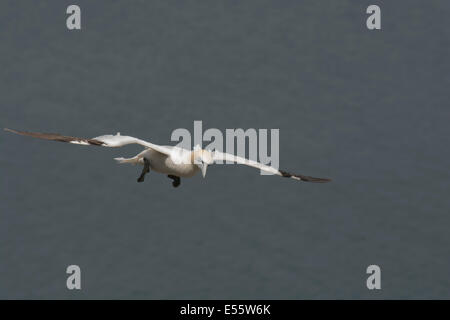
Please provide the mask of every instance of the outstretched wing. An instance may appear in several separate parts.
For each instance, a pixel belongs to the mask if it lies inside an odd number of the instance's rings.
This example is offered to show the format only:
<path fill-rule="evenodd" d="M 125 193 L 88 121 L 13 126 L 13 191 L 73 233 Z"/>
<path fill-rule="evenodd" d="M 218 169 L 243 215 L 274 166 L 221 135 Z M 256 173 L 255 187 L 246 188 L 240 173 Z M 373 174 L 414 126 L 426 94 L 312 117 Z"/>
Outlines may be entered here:
<path fill-rule="evenodd" d="M 234 162 L 252 167 L 277 175 L 284 177 L 302 181 L 319 183 L 323 183 L 330 182 L 332 179 L 322 178 L 317 178 L 309 176 L 288 173 L 288 172 L 280 170 L 274 168 L 255 161 L 244 158 L 230 154 L 217 151 L 213 151 L 213 161 L 225 161 Z"/>
<path fill-rule="evenodd" d="M 3 130 L 18 134 L 43 139 L 64 142 L 75 144 L 84 145 L 90 145 L 108 147 L 119 147 L 130 144 L 138 144 L 155 150 L 161 153 L 169 155 L 172 149 L 169 147 L 157 145 L 140 139 L 129 136 L 123 136 L 118 133 L 117 135 L 105 135 L 89 139 L 69 136 L 64 136 L 59 134 L 31 132 L 19 131 L 6 128 Z"/>

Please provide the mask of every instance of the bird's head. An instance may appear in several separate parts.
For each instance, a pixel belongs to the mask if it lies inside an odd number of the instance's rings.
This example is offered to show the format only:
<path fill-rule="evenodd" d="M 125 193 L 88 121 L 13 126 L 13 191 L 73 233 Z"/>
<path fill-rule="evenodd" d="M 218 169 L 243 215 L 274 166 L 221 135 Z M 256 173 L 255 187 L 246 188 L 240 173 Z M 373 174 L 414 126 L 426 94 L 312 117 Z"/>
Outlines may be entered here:
<path fill-rule="evenodd" d="M 194 148 L 194 150 L 192 154 L 193 159 L 193 163 L 198 166 L 202 173 L 203 178 L 204 177 L 206 176 L 207 166 L 213 163 L 213 159 L 212 154 L 210 151 L 201 149 L 198 145 Z"/>

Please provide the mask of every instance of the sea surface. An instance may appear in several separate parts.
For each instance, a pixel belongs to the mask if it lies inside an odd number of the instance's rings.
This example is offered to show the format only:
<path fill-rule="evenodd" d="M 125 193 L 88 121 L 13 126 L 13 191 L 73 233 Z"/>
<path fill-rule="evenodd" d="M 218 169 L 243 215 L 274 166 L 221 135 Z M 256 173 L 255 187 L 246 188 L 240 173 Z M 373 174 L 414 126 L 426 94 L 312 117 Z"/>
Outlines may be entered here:
<path fill-rule="evenodd" d="M 373 1 L 292 0 L 144 1 L 75 1 L 81 8 L 81 30 L 66 29 L 66 9 L 73 1 L 0 1 L 0 127 L 90 137 L 119 132 L 159 144 L 169 144 L 173 129 L 185 128 L 192 132 L 194 120 L 201 120 L 204 128 L 279 129 L 280 169 L 334 180 L 328 184 L 310 184 L 272 176 L 261 176 L 256 169 L 234 165 L 219 165 L 208 169 L 207 176 L 184 179 L 176 190 L 165 175 L 150 173 L 143 184 L 135 182 L 142 168 L 115 164 L 114 157 L 131 157 L 143 149 L 135 145 L 118 149 L 87 147 L 39 140 L 0 131 L 0 299 L 17 299 L 389 299 L 450 298 L 450 60 L 450 1 L 380 1 L 382 30 L 368 30 L 366 9 Z M 81 290 L 66 289 L 66 269 L 70 264 L 81 267 Z M 381 267 L 381 290 L 366 289 L 367 267 L 374 264 Z"/>

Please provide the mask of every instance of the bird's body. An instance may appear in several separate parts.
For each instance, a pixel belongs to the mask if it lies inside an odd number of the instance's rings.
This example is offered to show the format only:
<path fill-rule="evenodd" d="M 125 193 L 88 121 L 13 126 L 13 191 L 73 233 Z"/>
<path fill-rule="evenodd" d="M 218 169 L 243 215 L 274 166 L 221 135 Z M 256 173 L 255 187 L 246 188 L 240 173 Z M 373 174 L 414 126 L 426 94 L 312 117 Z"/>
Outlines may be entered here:
<path fill-rule="evenodd" d="M 200 168 L 193 163 L 191 163 L 191 153 L 186 150 L 180 150 L 169 155 L 161 153 L 150 148 L 148 148 L 132 158 L 127 159 L 119 158 L 115 159 L 120 163 L 125 163 L 145 165 L 144 159 L 147 159 L 151 170 L 159 173 L 183 177 L 191 177 L 200 172 Z M 165 146 L 168 148 L 172 149 L 177 147 Z"/>
<path fill-rule="evenodd" d="M 4 130 L 22 135 L 31 136 L 37 138 L 71 143 L 81 145 L 90 145 L 108 147 L 119 147 L 130 144 L 139 144 L 146 148 L 134 157 L 130 158 L 114 158 L 120 163 L 137 164 L 143 166 L 142 172 L 137 182 L 143 182 L 145 176 L 148 172 L 153 171 L 167 175 L 173 182 L 174 187 L 180 186 L 180 177 L 186 178 L 191 177 L 200 172 L 205 178 L 207 166 L 217 162 L 234 162 L 252 167 L 276 175 L 301 181 L 321 183 L 331 181 L 330 179 L 320 178 L 316 178 L 308 176 L 291 174 L 285 171 L 262 164 L 258 162 L 230 154 L 217 151 L 212 152 L 207 150 L 204 150 L 197 146 L 192 150 L 188 150 L 174 146 L 166 146 L 158 145 L 136 138 L 128 136 L 123 136 L 119 133 L 115 135 L 105 135 L 89 139 L 54 134 L 31 132 L 18 131 L 9 129 Z"/>

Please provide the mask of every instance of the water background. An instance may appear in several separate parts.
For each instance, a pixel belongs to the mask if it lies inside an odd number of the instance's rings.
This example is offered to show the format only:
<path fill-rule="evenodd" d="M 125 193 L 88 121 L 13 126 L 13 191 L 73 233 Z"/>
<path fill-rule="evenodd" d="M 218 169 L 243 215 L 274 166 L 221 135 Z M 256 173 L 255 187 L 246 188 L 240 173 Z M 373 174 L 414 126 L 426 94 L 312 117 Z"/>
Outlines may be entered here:
<path fill-rule="evenodd" d="M 154 173 L 142 184 L 135 183 L 141 168 L 115 165 L 113 157 L 134 155 L 142 149 L 136 145 L 115 149 L 76 146 L 0 133 L 0 298 L 234 299 L 405 298 L 450 298 L 450 184 L 449 29 L 450 1 L 376 1 L 382 10 L 382 31 L 369 31 L 366 27 L 366 7 L 374 1 L 172 1 L 75 1 L 82 9 L 82 31 L 67 31 L 65 10 L 74 1 L 1 1 L 0 5 L 0 126 L 33 131 L 51 132 L 88 137 L 119 132 L 166 145 L 174 128 L 193 129 L 193 120 L 202 120 L 204 128 L 280 128 L 280 168 L 335 180 L 330 184 L 310 184 L 258 174 L 254 169 L 236 166 L 211 166 L 205 179 L 199 177 L 183 180 L 180 189 L 172 188 L 170 179 Z M 382 268 L 382 291 L 366 290 L 366 266 L 376 264 Z M 82 271 L 82 291 L 66 290 L 66 266 L 78 264 Z"/>

